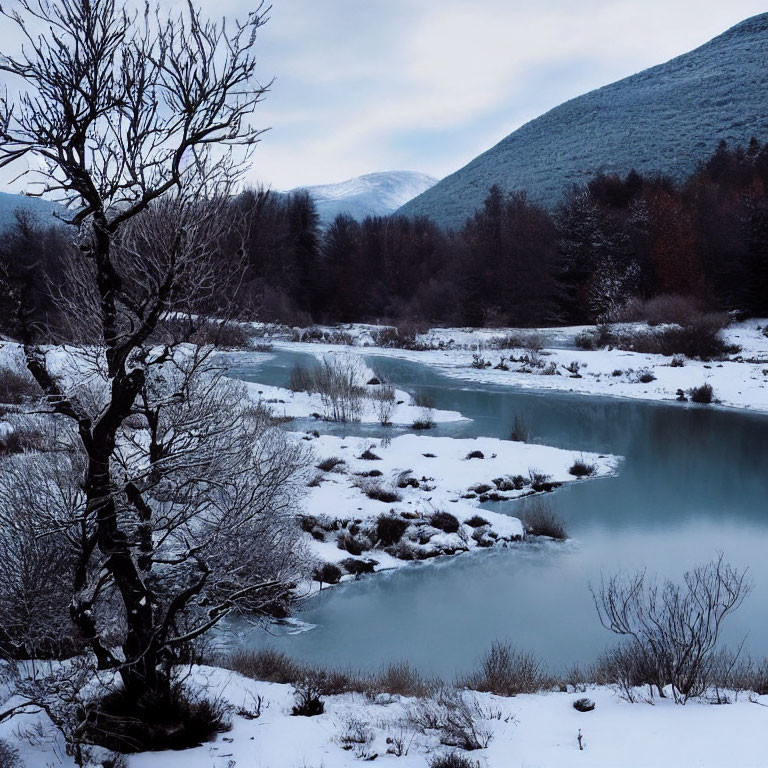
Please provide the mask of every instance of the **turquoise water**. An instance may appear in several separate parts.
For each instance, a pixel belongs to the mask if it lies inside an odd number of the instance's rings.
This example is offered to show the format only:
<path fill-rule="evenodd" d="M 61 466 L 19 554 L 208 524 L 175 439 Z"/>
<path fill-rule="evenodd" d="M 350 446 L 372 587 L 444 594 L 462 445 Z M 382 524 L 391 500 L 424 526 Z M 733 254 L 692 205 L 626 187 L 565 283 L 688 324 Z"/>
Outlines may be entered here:
<path fill-rule="evenodd" d="M 619 454 L 626 458 L 617 477 L 571 484 L 548 497 L 564 519 L 571 539 L 563 544 L 520 545 L 506 550 L 483 551 L 381 574 L 330 590 L 307 602 L 296 617 L 315 628 L 302 633 L 272 635 L 257 628 L 239 640 L 253 647 L 274 646 L 297 658 L 342 666 L 376 667 L 387 661 L 407 659 L 426 671 L 448 675 L 469 668 L 494 639 L 505 639 L 542 657 L 553 670 L 593 660 L 614 638 L 598 623 L 588 585 L 617 570 L 647 567 L 649 572 L 678 577 L 689 566 L 714 558 L 720 550 L 732 564 L 750 569 L 755 590 L 727 626 L 725 640 L 735 645 L 746 637 L 745 648 L 755 655 L 768 655 L 768 416 L 674 404 L 660 404 L 527 391 L 456 381 L 415 363 L 371 357 L 368 364 L 401 388 L 430 390 L 438 408 L 457 410 L 474 421 L 440 427 L 432 434 L 508 437 L 516 414 L 527 423 L 536 441 L 573 450 Z M 258 367 L 233 371 L 240 377 L 284 386 L 297 355 L 281 352 Z M 334 425 L 332 432 L 381 434 L 382 429 Z M 515 515 L 525 500 L 488 506 Z"/>

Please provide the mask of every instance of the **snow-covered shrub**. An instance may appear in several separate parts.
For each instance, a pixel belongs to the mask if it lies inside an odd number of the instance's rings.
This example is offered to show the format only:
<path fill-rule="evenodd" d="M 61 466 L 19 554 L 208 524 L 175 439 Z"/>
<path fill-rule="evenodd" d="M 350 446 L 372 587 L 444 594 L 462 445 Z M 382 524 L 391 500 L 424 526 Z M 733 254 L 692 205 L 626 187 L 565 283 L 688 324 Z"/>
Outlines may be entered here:
<path fill-rule="evenodd" d="M 291 714 L 294 716 L 301 716 L 310 717 L 322 714 L 325 710 L 325 705 L 320 697 L 321 693 L 320 684 L 317 675 L 309 674 L 295 685 L 294 697 L 296 702 L 292 708 Z"/>
<path fill-rule="evenodd" d="M 291 370 L 289 381 L 289 389 L 294 392 L 312 392 L 314 385 L 314 378 L 312 372 L 305 366 L 297 363 Z"/>
<path fill-rule="evenodd" d="M 356 576 L 372 573 L 374 572 L 377 561 L 371 560 L 363 560 L 349 557 L 340 562 L 341 567 L 349 574 Z"/>
<path fill-rule="evenodd" d="M 329 457 L 322 460 L 315 466 L 320 470 L 324 472 L 329 472 L 333 471 L 338 467 L 346 463 L 344 459 L 339 457 Z"/>
<path fill-rule="evenodd" d="M 445 745 L 457 747 L 468 751 L 486 748 L 491 741 L 492 732 L 483 722 L 484 714 L 474 699 L 469 695 L 456 689 L 443 686 L 430 696 L 420 699 L 409 711 L 409 721 L 423 733 L 437 732 L 440 742 Z"/>
<path fill-rule="evenodd" d="M 466 525 L 471 526 L 469 527 L 477 528 L 488 525 L 489 523 L 487 520 L 478 515 L 475 515 L 470 518 L 464 521 Z"/>
<path fill-rule="evenodd" d="M 324 563 L 316 568 L 314 569 L 313 575 L 313 579 L 321 583 L 332 584 L 338 584 L 341 578 L 342 573 L 340 568 L 334 564 L 330 563 Z"/>
<path fill-rule="evenodd" d="M 654 685 L 660 696 L 666 696 L 665 687 L 670 686 L 676 703 L 685 704 L 690 698 L 704 695 L 714 683 L 719 657 L 718 643 L 724 620 L 738 609 L 752 587 L 745 570 L 740 571 L 727 564 L 721 555 L 717 560 L 694 568 L 684 574 L 682 584 L 667 579 L 661 583 L 648 579 L 645 570 L 632 574 L 621 573 L 601 582 L 600 589 L 593 593 L 600 621 L 605 628 L 624 638 L 626 642 L 617 659 L 629 668 L 624 673 L 624 683 Z"/>
<path fill-rule="evenodd" d="M 685 355 L 675 354 L 670 362 L 670 367 L 684 367 L 685 363 Z"/>
<path fill-rule="evenodd" d="M 690 391 L 691 400 L 694 402 L 704 404 L 709 404 L 713 402 L 714 392 L 712 386 L 707 383 L 697 387 L 693 387 Z"/>
<path fill-rule="evenodd" d="M 568 471 L 572 475 L 576 477 L 582 477 L 594 475 L 597 469 L 595 464 L 587 463 L 583 458 L 579 458 L 572 464 Z"/>
<path fill-rule="evenodd" d="M 382 385 L 375 390 L 368 393 L 369 398 L 372 400 L 375 406 L 377 418 L 382 426 L 390 426 L 393 413 L 396 405 L 394 388 L 390 385 Z"/>
<path fill-rule="evenodd" d="M 596 337 L 594 333 L 590 331 L 581 331 L 574 337 L 574 343 L 577 348 L 587 351 L 594 350 L 596 347 Z"/>
<path fill-rule="evenodd" d="M 379 542 L 383 546 L 390 546 L 399 542 L 409 525 L 407 521 L 400 517 L 393 514 L 381 514 L 376 521 L 376 536 Z"/>
<path fill-rule="evenodd" d="M 360 489 L 368 498 L 389 504 L 401 501 L 402 497 L 398 492 L 391 488 L 386 487 L 379 481 L 366 478 L 362 478 L 357 480 L 356 484 Z"/>
<path fill-rule="evenodd" d="M 0 404 L 18 404 L 41 397 L 42 391 L 28 372 L 24 368 L 17 370 L 4 366 L 0 371 Z"/>
<path fill-rule="evenodd" d="M 339 534 L 337 538 L 337 544 L 338 548 L 346 551 L 350 554 L 356 556 L 360 555 L 371 546 L 371 542 L 361 536 L 345 531 Z"/>
<path fill-rule="evenodd" d="M 474 690 L 508 697 L 526 693 L 534 693 L 549 688 L 552 684 L 541 662 L 530 653 L 519 651 L 507 642 L 494 642 L 488 652 L 481 658 L 478 670 L 462 682 L 465 686 Z"/>
<path fill-rule="evenodd" d="M 595 702 L 588 698 L 583 697 L 573 701 L 573 708 L 580 712 L 587 712 L 595 710 Z"/>
<path fill-rule="evenodd" d="M 371 757 L 369 748 L 373 740 L 373 733 L 369 726 L 362 720 L 353 716 L 348 716 L 345 721 L 342 729 L 337 738 L 339 744 L 343 750 L 350 751 L 354 751 L 355 756 L 360 759 L 368 759 Z"/>
<path fill-rule="evenodd" d="M 651 371 L 647 369 L 642 370 L 637 372 L 635 379 L 636 382 L 646 384 L 656 380 L 655 375 Z"/>
<path fill-rule="evenodd" d="M 430 525 L 446 533 L 455 533 L 459 531 L 460 524 L 457 518 L 453 515 L 444 511 L 437 511 L 430 516 L 429 521 Z"/>
<path fill-rule="evenodd" d="M 11 744 L 0 738 L 0 768 L 22 768 L 22 763 L 18 751 Z"/>
<path fill-rule="evenodd" d="M 452 752 L 444 755 L 435 755 L 430 758 L 428 764 L 428 768 L 480 768 L 480 762 L 474 761 L 458 752 Z"/>
<path fill-rule="evenodd" d="M 434 428 L 435 424 L 432 408 L 423 408 L 419 417 L 412 423 L 411 428 L 415 430 L 428 430 Z"/>

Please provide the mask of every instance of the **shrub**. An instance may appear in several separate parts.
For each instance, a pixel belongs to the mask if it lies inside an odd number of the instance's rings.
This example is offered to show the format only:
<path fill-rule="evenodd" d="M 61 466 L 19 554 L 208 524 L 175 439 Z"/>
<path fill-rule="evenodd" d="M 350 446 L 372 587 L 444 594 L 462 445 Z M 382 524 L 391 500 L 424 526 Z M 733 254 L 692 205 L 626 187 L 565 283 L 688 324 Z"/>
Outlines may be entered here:
<path fill-rule="evenodd" d="M 201 324 L 194 332 L 190 338 L 191 342 L 198 345 L 211 345 L 224 348 L 246 348 L 250 346 L 250 334 L 244 326 L 236 323 L 209 321 Z"/>
<path fill-rule="evenodd" d="M 467 687 L 482 692 L 488 692 L 502 696 L 509 697 L 525 693 L 536 693 L 551 686 L 551 682 L 545 673 L 541 663 L 531 654 L 514 649 L 509 643 L 496 641 L 481 659 L 479 669 L 464 682 Z"/>
<path fill-rule="evenodd" d="M 11 744 L 0 738 L 0 768 L 22 768 L 22 764 L 18 752 Z"/>
<path fill-rule="evenodd" d="M 595 702 L 588 698 L 584 697 L 578 699 L 573 702 L 573 707 L 578 711 L 583 712 L 587 712 L 592 711 L 596 708 Z"/>
<path fill-rule="evenodd" d="M 434 396 L 432 393 L 425 390 L 417 390 L 413 396 L 413 404 L 418 407 L 432 409 L 435 407 L 435 401 Z"/>
<path fill-rule="evenodd" d="M 602 583 L 598 592 L 592 591 L 600 620 L 605 628 L 627 640 L 618 660 L 629 665 L 629 673 L 640 671 L 647 675 L 645 682 L 656 686 L 660 696 L 665 696 L 664 688 L 670 685 L 676 703 L 684 704 L 691 698 L 704 694 L 713 681 L 713 671 L 716 667 L 718 643 L 724 620 L 740 606 L 752 587 L 746 572 L 737 570 L 725 562 L 721 554 L 718 559 L 686 572 L 680 585 L 666 579 L 661 585 L 647 578 L 645 571 L 629 574 L 619 574 Z"/>
<path fill-rule="evenodd" d="M 454 533 L 458 531 L 460 526 L 458 519 L 451 514 L 443 511 L 439 511 L 434 513 L 433 513 L 429 519 L 430 525 L 446 533 Z"/>
<path fill-rule="evenodd" d="M 546 536 L 556 540 L 565 540 L 567 536 L 563 521 L 553 510 L 550 505 L 538 499 L 527 506 L 521 518 L 525 532 L 530 536 Z"/>
<path fill-rule="evenodd" d="M 579 477 L 592 476 L 597 470 L 596 465 L 587 463 L 583 458 L 576 459 L 568 471 L 571 475 Z"/>
<path fill-rule="evenodd" d="M 675 354 L 670 362 L 670 367 L 684 367 L 685 363 L 685 357 L 679 354 Z"/>
<path fill-rule="evenodd" d="M 479 768 L 479 762 L 470 760 L 469 758 L 457 752 L 453 752 L 448 754 L 429 757 L 428 768 Z"/>
<path fill-rule="evenodd" d="M 696 321 L 701 314 L 700 303 L 693 297 L 675 294 L 663 294 L 649 300 L 639 307 L 640 313 L 649 325 L 670 324 L 686 325 Z"/>
<path fill-rule="evenodd" d="M 198 746 L 214 739 L 217 734 L 227 731 L 231 726 L 227 720 L 228 709 L 222 702 L 191 695 L 178 684 L 172 687 L 171 696 L 144 695 L 137 700 L 122 689 L 114 691 L 88 707 L 83 737 L 86 741 L 122 753 L 132 753 L 170 749 L 179 750 Z"/>
<path fill-rule="evenodd" d="M 354 750 L 355 756 L 360 759 L 373 759 L 369 753 L 368 749 L 373 740 L 373 732 L 364 721 L 350 715 L 345 721 L 343 731 L 339 734 L 338 739 L 339 744 L 343 750 L 348 751 Z"/>
<path fill-rule="evenodd" d="M 260 681 L 284 684 L 293 684 L 306 673 L 303 667 L 287 657 L 284 653 L 269 648 L 257 651 L 238 651 L 223 660 L 223 666 L 249 678 Z"/>
<path fill-rule="evenodd" d="M 650 371 L 646 369 L 638 372 L 636 376 L 636 381 L 639 383 L 649 383 L 657 379 L 656 378 L 655 375 Z"/>
<path fill-rule="evenodd" d="M 363 460 L 381 460 L 381 457 L 377 455 L 372 451 L 370 447 L 361 454 L 359 458 Z"/>
<path fill-rule="evenodd" d="M 550 491 L 559 484 L 551 482 L 551 476 L 547 474 L 533 469 L 529 469 L 529 483 L 532 489 L 533 490 L 538 492 L 543 491 Z"/>
<path fill-rule="evenodd" d="M 474 515 L 474 516 L 466 520 L 465 519 L 465 524 L 469 526 L 474 528 L 478 528 L 490 524 L 487 520 L 478 515 Z"/>
<path fill-rule="evenodd" d="M 574 343 L 577 348 L 587 351 L 595 350 L 596 345 L 596 338 L 594 333 L 587 331 L 581 331 L 574 337 Z"/>
<path fill-rule="evenodd" d="M 398 695 L 408 697 L 423 696 L 430 692 L 432 684 L 424 679 L 422 675 L 406 661 L 387 664 L 370 682 L 370 692 L 374 694 L 379 693 L 387 693 L 391 695 Z"/>
<path fill-rule="evenodd" d="M 372 478 L 379 477 L 383 476 L 383 472 L 377 469 L 373 469 L 368 471 L 357 473 L 358 477 L 368 478 Z"/>
<path fill-rule="evenodd" d="M 368 481 L 360 482 L 359 486 L 362 491 L 368 498 L 389 504 L 401 501 L 402 497 L 393 489 L 387 488 L 377 481 Z"/>
<path fill-rule="evenodd" d="M 710 359 L 724 355 L 729 351 L 721 333 L 728 320 L 727 316 L 715 313 L 702 313 L 689 318 L 685 323 L 665 327 L 659 330 L 633 332 L 620 335 L 616 340 L 616 347 L 642 353 L 661 354 L 666 356 L 683 355 L 690 358 Z"/>
<path fill-rule="evenodd" d="M 320 687 L 316 677 L 310 675 L 296 685 L 294 695 L 296 702 L 292 708 L 291 714 L 294 716 L 300 716 L 311 717 L 323 714 L 325 705 L 320 696 Z"/>
<path fill-rule="evenodd" d="M 386 385 L 368 395 L 374 403 L 378 420 L 382 426 L 390 426 L 393 413 L 396 406 L 395 399 L 395 392 L 393 386 Z"/>
<path fill-rule="evenodd" d="M 42 431 L 33 427 L 18 426 L 15 430 L 0 437 L 0 456 L 21 453 L 28 451 L 42 451 L 53 447 L 48 441 Z"/>
<path fill-rule="evenodd" d="M 464 460 L 477 459 L 485 459 L 483 452 L 479 450 L 474 450 L 467 454 Z"/>
<path fill-rule="evenodd" d="M 317 469 L 318 469 L 324 472 L 328 472 L 332 471 L 337 467 L 346 463 L 344 459 L 339 457 L 330 457 L 323 460 L 316 465 Z"/>
<path fill-rule="evenodd" d="M 466 697 L 463 693 L 451 688 L 442 687 L 433 695 L 420 699 L 409 713 L 410 722 L 423 733 L 430 731 L 438 731 L 441 744 L 458 747 L 467 751 L 486 748 L 492 737 L 491 731 L 480 722 L 485 719 L 476 702 Z"/>
<path fill-rule="evenodd" d="M 435 427 L 435 423 L 433 419 L 431 414 L 425 414 L 419 418 L 414 421 L 410 427 L 414 430 L 427 430 L 431 429 Z"/>
<path fill-rule="evenodd" d="M 709 404 L 713 402 L 713 387 L 709 384 L 706 383 L 700 386 L 692 388 L 690 392 L 691 400 L 696 403 Z"/>
<path fill-rule="evenodd" d="M 307 367 L 297 363 L 291 369 L 289 381 L 289 389 L 294 392 L 309 392 L 313 391 L 314 385 L 314 379 L 312 373 Z"/>
<path fill-rule="evenodd" d="M 321 583 L 334 584 L 338 584 L 341 578 L 342 572 L 340 568 L 334 564 L 330 563 L 324 563 L 323 565 L 315 569 L 313 573 L 313 579 Z"/>
<path fill-rule="evenodd" d="M 390 546 L 399 542 L 409 525 L 407 521 L 394 515 L 381 515 L 377 518 L 376 525 L 376 536 L 382 546 Z"/>
<path fill-rule="evenodd" d="M 370 542 L 348 532 L 342 532 L 337 538 L 337 547 L 346 551 L 351 555 L 358 556 L 364 551 L 370 547 Z"/>
<path fill-rule="evenodd" d="M 17 405 L 29 400 L 35 399 L 40 397 L 42 393 L 39 387 L 31 375 L 25 372 L 21 373 L 8 368 L 0 369 L 0 403 Z"/>
<path fill-rule="evenodd" d="M 353 558 L 346 558 L 339 563 L 347 573 L 357 576 L 364 574 L 374 573 L 376 561 L 370 560 L 361 560 Z"/>
<path fill-rule="evenodd" d="M 527 443 L 530 439 L 530 431 L 527 424 L 517 416 L 515 416 L 512 430 L 510 434 L 510 439 L 511 441 Z"/>

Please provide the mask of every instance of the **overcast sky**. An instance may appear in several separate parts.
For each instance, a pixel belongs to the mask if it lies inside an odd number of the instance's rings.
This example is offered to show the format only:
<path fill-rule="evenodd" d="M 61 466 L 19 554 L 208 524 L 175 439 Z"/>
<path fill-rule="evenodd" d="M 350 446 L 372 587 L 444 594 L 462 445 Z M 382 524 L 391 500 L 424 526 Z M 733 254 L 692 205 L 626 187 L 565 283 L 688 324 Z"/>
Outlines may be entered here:
<path fill-rule="evenodd" d="M 256 112 L 261 125 L 270 127 L 255 155 L 251 181 L 262 181 L 278 189 L 341 180 L 377 170 L 417 170 L 441 177 L 451 173 L 525 122 L 567 99 L 673 57 L 699 45 L 747 17 L 765 10 L 764 2 L 752 0 L 463 0 L 274 0 L 270 23 L 260 31 L 260 74 L 263 79 L 276 78 L 272 92 Z M 201 0 L 208 11 L 216 16 L 241 14 L 254 7 L 254 0 Z M 0 46 L 10 43 L 0 29 Z"/>

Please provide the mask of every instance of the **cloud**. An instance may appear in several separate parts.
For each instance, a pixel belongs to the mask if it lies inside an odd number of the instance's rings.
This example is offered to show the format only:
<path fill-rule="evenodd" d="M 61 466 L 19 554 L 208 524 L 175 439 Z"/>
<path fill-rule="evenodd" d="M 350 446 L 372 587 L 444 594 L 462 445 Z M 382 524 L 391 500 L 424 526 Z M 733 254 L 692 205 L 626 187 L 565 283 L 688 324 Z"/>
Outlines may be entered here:
<path fill-rule="evenodd" d="M 763 10 L 759 0 L 621 0 L 615 3 L 604 0 L 515 0 L 273 0 L 270 22 L 260 32 L 258 52 L 260 78 L 276 77 L 273 89 L 254 115 L 257 124 L 270 127 L 256 153 L 250 181 L 263 181 L 279 188 L 339 180 L 375 170 L 405 168 L 442 176 L 457 169 L 527 120 L 567 99 L 673 57 L 705 42 L 740 20 Z M 238 16 L 253 8 L 255 0 L 203 0 L 204 9 L 213 16 Z M 12 49 L 12 41 L 0 30 L 0 50 Z"/>

